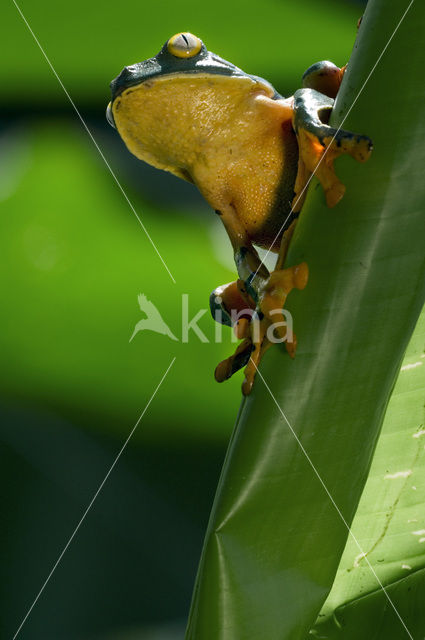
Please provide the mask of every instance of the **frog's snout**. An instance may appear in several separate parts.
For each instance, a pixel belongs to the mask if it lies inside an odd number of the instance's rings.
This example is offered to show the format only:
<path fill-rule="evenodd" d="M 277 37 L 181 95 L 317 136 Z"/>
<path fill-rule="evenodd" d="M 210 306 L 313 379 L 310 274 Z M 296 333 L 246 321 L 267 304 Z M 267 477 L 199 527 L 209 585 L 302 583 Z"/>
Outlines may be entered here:
<path fill-rule="evenodd" d="M 137 66 L 135 65 L 131 65 L 124 67 L 124 68 L 116 79 L 115 81 L 118 83 L 123 84 L 127 81 L 132 79 L 137 71 Z"/>
<path fill-rule="evenodd" d="M 134 64 L 124 68 L 118 76 L 112 81 L 110 85 L 113 99 L 120 93 L 128 87 L 135 83 L 138 77 L 138 66 Z"/>

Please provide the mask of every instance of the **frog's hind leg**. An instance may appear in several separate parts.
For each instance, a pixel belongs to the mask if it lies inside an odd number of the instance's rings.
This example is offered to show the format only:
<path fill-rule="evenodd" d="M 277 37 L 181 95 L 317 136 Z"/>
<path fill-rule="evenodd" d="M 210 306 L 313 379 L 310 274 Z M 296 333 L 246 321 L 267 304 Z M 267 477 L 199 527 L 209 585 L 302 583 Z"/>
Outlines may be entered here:
<path fill-rule="evenodd" d="M 282 269 L 297 221 L 295 219 L 285 232 L 281 241 L 280 250 L 275 269 L 267 280 L 259 290 L 256 303 L 248 293 L 243 279 L 216 288 L 210 296 L 210 309 L 215 320 L 232 327 L 237 338 L 242 340 L 233 354 L 218 364 L 215 371 L 215 379 L 219 382 L 225 381 L 240 369 L 246 366 L 242 390 L 244 395 L 248 395 L 251 391 L 259 364 L 265 352 L 275 342 L 284 342 L 290 356 L 294 358 L 296 345 L 295 335 L 288 332 L 286 318 L 283 310 L 288 294 L 295 288 L 302 289 L 307 285 L 308 269 L 306 263 Z"/>
<path fill-rule="evenodd" d="M 217 365 L 215 372 L 215 379 L 219 382 L 226 380 L 248 363 L 251 353 L 255 347 L 252 342 L 250 334 L 250 324 L 255 311 L 255 304 L 251 297 L 247 294 L 243 280 L 239 280 L 222 286 L 215 289 L 210 296 L 210 308 L 212 316 L 217 322 L 232 327 L 237 338 L 243 340 L 238 346 L 234 354 Z"/>
<path fill-rule="evenodd" d="M 275 342 L 285 342 L 288 353 L 293 357 L 295 350 L 295 338 L 287 340 L 286 318 L 283 309 L 288 294 L 295 288 L 302 289 L 307 285 L 308 269 L 305 263 L 284 270 L 283 266 L 296 224 L 296 220 L 291 223 L 282 236 L 279 255 L 275 270 L 270 274 L 260 260 L 231 208 L 222 208 L 220 212 L 235 251 L 235 260 L 240 278 L 239 280 L 217 288 L 210 295 L 210 307 L 213 318 L 220 323 L 233 327 L 236 337 L 242 341 L 233 355 L 219 363 L 215 371 L 215 377 L 218 382 L 222 382 L 246 365 L 245 378 L 242 389 L 245 396 L 250 393 L 258 365 L 263 355 L 270 345 Z"/>
<path fill-rule="evenodd" d="M 344 195 L 345 187 L 336 176 L 333 165 L 334 161 L 340 154 L 347 153 L 360 162 L 365 162 L 369 157 L 372 150 L 372 142 L 369 137 L 333 128 L 327 125 L 334 102 L 332 99 L 313 89 L 300 89 L 294 95 L 294 105 L 293 126 L 298 139 L 299 151 L 299 159 L 298 174 L 295 186 L 295 196 L 293 202 L 293 211 L 300 211 L 305 187 L 312 173 L 316 174 L 324 189 L 327 203 L 329 207 L 335 206 Z"/>
<path fill-rule="evenodd" d="M 215 380 L 218 382 L 222 382 L 228 379 L 239 370 L 247 365 L 249 361 L 251 353 L 254 348 L 254 346 L 250 338 L 246 338 L 243 342 L 239 344 L 234 354 L 219 363 L 216 368 L 214 374 Z"/>

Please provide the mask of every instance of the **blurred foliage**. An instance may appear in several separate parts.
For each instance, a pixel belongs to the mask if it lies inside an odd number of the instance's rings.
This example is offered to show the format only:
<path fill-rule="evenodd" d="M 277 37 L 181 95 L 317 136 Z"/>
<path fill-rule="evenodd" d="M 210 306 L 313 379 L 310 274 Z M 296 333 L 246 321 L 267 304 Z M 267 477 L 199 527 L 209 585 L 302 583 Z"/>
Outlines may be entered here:
<path fill-rule="evenodd" d="M 362 12 L 361 4 L 341 0 L 303 0 L 297 3 L 279 0 L 266 0 L 260 4 L 252 0 L 217 0 L 212 4 L 191 0 L 184 2 L 151 2 L 137 3 L 132 0 L 122 0 L 119 4 L 78 0 L 66 5 L 66 13 L 62 4 L 49 0 L 41 0 L 36 4 L 26 0 L 21 0 L 18 4 L 65 85 L 79 103 L 106 99 L 106 85 L 124 66 L 155 55 L 165 41 L 176 32 L 183 30 L 191 31 L 203 39 L 208 48 L 251 73 L 265 76 L 283 90 L 295 90 L 305 69 L 318 59 L 330 59 L 342 65 L 347 59 L 354 40 L 356 23 Z M 3 3 L 3 49 L 14 52 L 2 70 L 4 83 L 8 88 L 5 100 L 23 100 L 32 104 L 49 102 L 66 103 L 65 97 L 41 54 L 36 51 L 34 42 L 12 2 Z"/>
<path fill-rule="evenodd" d="M 93 640 L 123 638 L 136 628 L 139 639 L 145 638 L 142 628 L 161 627 L 168 621 L 178 621 L 183 629 L 203 536 L 223 453 L 215 446 L 160 446 L 132 441 L 122 456 L 32 612 L 18 637 L 28 640 Z M 87 432 L 64 419 L 54 411 L 38 411 L 33 405 L 30 410 L 0 408 L 1 444 L 0 490 L 2 525 L 0 529 L 0 564 L 2 572 L 0 587 L 0 639 L 11 639 L 121 447 L 124 435 L 119 438 Z M 154 640 L 170 639 L 161 632 Z"/>
<path fill-rule="evenodd" d="M 213 344 L 215 326 L 206 312 L 198 324 L 210 342 L 202 343 L 191 331 L 188 343 L 177 343 L 162 335 L 150 332 L 140 333 L 129 343 L 134 326 L 143 316 L 137 304 L 137 294 L 141 292 L 154 302 L 177 335 L 181 334 L 181 293 L 189 294 L 189 318 L 208 306 L 208 293 L 219 283 L 231 280 L 233 274 L 222 267 L 214 256 L 208 234 L 208 225 L 194 218 L 153 209 L 139 200 L 139 213 L 178 283 L 173 283 L 114 182 L 98 162 L 95 147 L 86 145 L 85 134 L 76 122 L 50 121 L 10 132 L 3 142 L 4 164 L 10 166 L 3 176 L 3 192 L 9 194 L 2 206 L 1 232 L 2 270 L 7 286 L 3 292 L 3 304 L 10 314 L 0 335 L 0 344 L 8 364 L 0 374 L 3 390 L 8 396 L 61 407 L 87 420 L 93 428 L 126 427 L 135 422 L 174 355 L 178 358 L 157 402 L 149 410 L 150 432 L 141 427 L 136 436 L 173 439 L 194 438 L 219 438 L 231 428 L 231 416 L 235 414 L 239 401 L 236 381 L 220 387 L 214 383 L 212 374 L 216 363 L 232 348 L 229 331 L 223 332 L 227 344 Z M 179 408 L 170 415 L 170 406 Z M 197 424 L 198 415 L 206 418 Z"/>

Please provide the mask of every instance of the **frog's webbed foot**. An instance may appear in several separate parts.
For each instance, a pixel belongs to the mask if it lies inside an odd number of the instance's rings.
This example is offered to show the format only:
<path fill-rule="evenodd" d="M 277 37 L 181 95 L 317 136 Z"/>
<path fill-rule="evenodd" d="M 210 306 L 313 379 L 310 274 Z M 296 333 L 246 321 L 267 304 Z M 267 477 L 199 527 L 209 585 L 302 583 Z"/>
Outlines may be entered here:
<path fill-rule="evenodd" d="M 264 354 L 272 344 L 284 343 L 289 355 L 294 359 L 296 348 L 296 337 L 292 330 L 292 326 L 289 322 L 284 310 L 286 299 L 292 289 L 304 289 L 308 280 L 308 267 L 305 262 L 298 265 L 283 269 L 279 269 L 272 272 L 269 279 L 260 294 L 257 310 L 257 322 L 252 321 L 250 326 L 253 348 L 245 372 L 245 378 L 241 388 L 244 395 L 249 395 L 252 389 L 257 369 Z"/>
<path fill-rule="evenodd" d="M 239 280 L 216 288 L 210 295 L 210 308 L 213 318 L 218 322 L 232 327 L 237 338 L 242 340 L 233 355 L 227 358 L 218 364 L 215 371 L 215 379 L 219 382 L 229 379 L 233 374 L 245 366 L 248 362 L 252 351 L 254 347 L 250 334 L 249 326 L 255 314 L 255 303 L 247 292 L 243 280 Z"/>
<path fill-rule="evenodd" d="M 293 288 L 303 289 L 307 285 L 308 271 L 306 262 L 291 268 L 274 270 L 259 294 L 258 302 L 255 309 L 251 298 L 247 297 L 243 281 L 239 281 L 216 289 L 211 296 L 211 309 L 216 320 L 218 307 L 228 317 L 233 319 L 232 324 L 237 338 L 242 340 L 233 355 L 219 363 L 215 371 L 215 377 L 218 382 L 222 382 L 230 377 L 237 371 L 245 366 L 245 377 L 242 387 L 243 394 L 248 395 L 251 391 L 258 366 L 264 354 L 272 344 L 284 342 L 290 356 L 294 358 L 296 346 L 296 337 L 288 323 L 283 309 L 287 296 Z M 230 324 L 226 319 L 222 319 L 223 324 Z M 245 309 L 241 306 L 245 302 Z"/>
<path fill-rule="evenodd" d="M 293 202 L 293 210 L 297 212 L 301 209 L 303 203 L 306 185 L 311 174 L 315 173 L 322 185 L 325 192 L 326 200 L 329 207 L 335 206 L 344 195 L 345 187 L 336 176 L 333 165 L 334 161 L 340 154 L 347 153 L 360 162 L 365 162 L 370 156 L 372 149 L 372 142 L 369 137 L 352 133 L 344 130 L 338 130 L 327 125 L 334 102 L 334 100 L 315 90 L 306 88 L 298 90 L 294 95 L 294 108 L 293 125 L 298 141 L 299 151 L 298 172 L 294 188 L 295 194 Z"/>

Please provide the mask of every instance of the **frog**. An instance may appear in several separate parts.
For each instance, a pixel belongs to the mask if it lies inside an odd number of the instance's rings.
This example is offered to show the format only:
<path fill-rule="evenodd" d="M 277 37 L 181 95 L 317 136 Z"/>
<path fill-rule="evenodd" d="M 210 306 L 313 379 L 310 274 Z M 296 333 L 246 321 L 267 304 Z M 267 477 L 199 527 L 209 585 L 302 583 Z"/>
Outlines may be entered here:
<path fill-rule="evenodd" d="M 345 187 L 335 173 L 334 162 L 341 154 L 348 154 L 361 163 L 370 157 L 373 146 L 368 136 L 334 128 L 328 124 L 333 105 L 346 69 L 326 60 L 311 65 L 301 78 L 302 87 L 286 99 L 265 79 L 248 73 L 208 50 L 201 39 L 189 32 L 178 32 L 166 41 L 156 56 L 125 67 L 111 83 L 111 100 L 107 107 L 106 119 L 115 128 L 130 152 L 141 160 L 194 184 L 223 223 L 232 246 L 238 279 L 215 289 L 210 296 L 210 310 L 215 320 L 232 327 L 240 342 L 232 355 L 218 364 L 215 370 L 215 379 L 221 383 L 245 366 L 242 394 L 250 395 L 261 358 L 273 342 L 283 342 L 290 357 L 295 357 L 297 341 L 296 334 L 288 335 L 284 310 L 287 297 L 293 289 L 304 289 L 308 281 L 308 266 L 305 262 L 287 267 L 285 261 L 312 174 L 321 182 L 327 207 L 335 207 L 344 195 Z M 260 258 L 256 246 L 277 255 L 275 267 L 270 272 Z"/>

